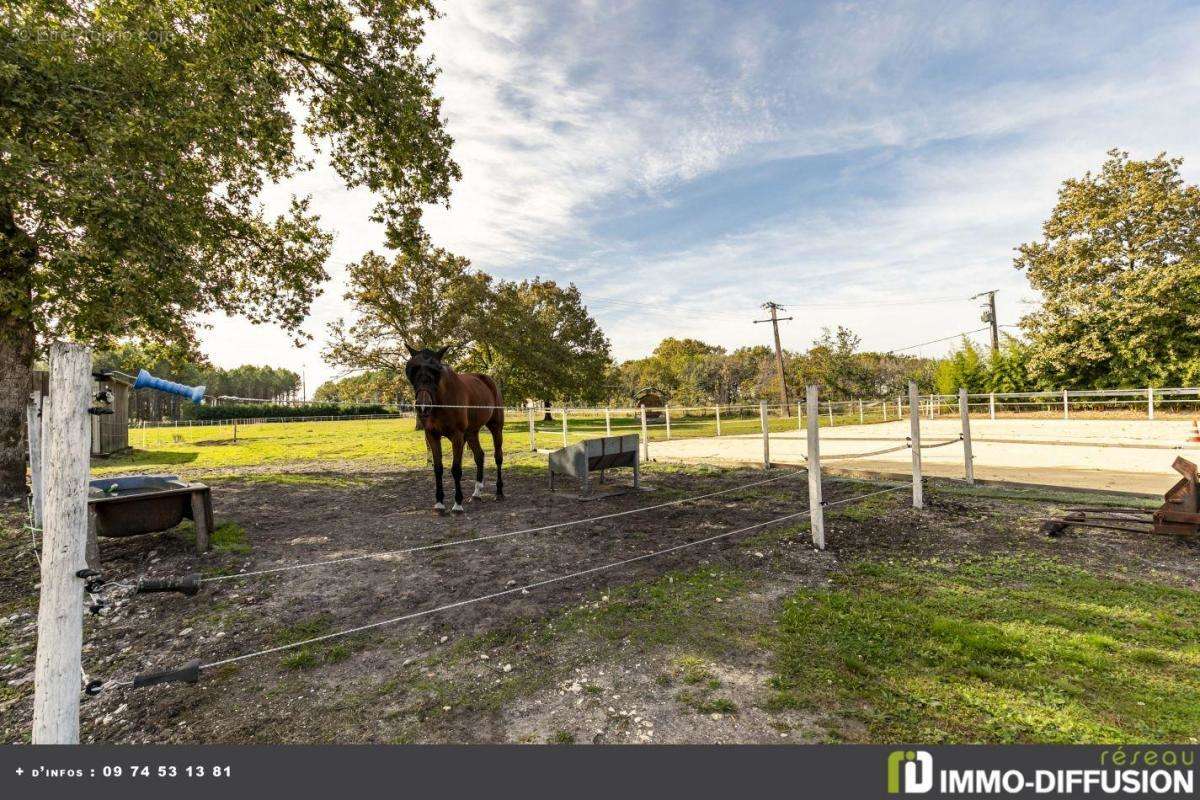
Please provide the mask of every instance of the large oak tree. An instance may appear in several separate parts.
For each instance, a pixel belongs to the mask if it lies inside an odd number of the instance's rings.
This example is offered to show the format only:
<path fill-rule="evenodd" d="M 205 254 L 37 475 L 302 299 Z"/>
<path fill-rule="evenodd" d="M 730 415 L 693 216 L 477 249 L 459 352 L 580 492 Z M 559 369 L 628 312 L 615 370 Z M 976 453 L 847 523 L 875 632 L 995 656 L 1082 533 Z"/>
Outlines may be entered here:
<path fill-rule="evenodd" d="M 105 346 L 126 335 L 165 341 L 189 340 L 197 314 L 220 310 L 297 332 L 322 281 L 330 240 L 302 198 L 279 216 L 268 215 L 258 200 L 263 187 L 313 165 L 299 149 L 305 135 L 348 186 L 369 188 L 378 200 L 373 217 L 385 224 L 393 245 L 413 238 L 422 204 L 444 202 L 458 173 L 433 89 L 435 68 L 417 49 L 434 8 L 425 0 L 14 0 L 0 8 L 0 380 L 0 491 L 23 487 L 22 418 L 29 373 L 40 343 L 58 335 Z"/>
<path fill-rule="evenodd" d="M 1196 384 L 1200 379 L 1200 187 L 1185 184 L 1178 171 L 1182 161 L 1161 155 L 1147 161 L 1131 160 L 1128 153 L 1112 150 L 1099 172 L 1063 182 L 1057 203 L 1043 227 L 1043 239 L 1019 246 L 1015 264 L 1042 295 L 1042 306 L 1021 321 L 1027 337 L 1030 372 L 1041 385 L 1106 388 Z"/>

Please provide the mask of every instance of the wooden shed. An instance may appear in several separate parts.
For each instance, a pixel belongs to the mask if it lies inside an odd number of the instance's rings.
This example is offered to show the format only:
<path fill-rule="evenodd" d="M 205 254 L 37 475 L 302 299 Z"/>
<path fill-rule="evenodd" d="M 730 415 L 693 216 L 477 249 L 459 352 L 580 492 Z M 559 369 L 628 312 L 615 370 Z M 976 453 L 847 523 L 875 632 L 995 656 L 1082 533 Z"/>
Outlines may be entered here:
<path fill-rule="evenodd" d="M 666 393 L 654 387 L 647 387 L 639 390 L 635 395 L 635 402 L 638 407 L 644 407 L 646 411 L 646 416 L 648 420 L 658 419 L 663 416 L 663 412 L 667 399 Z"/>
<path fill-rule="evenodd" d="M 92 415 L 89 418 L 91 429 L 91 456 L 96 457 L 106 457 L 128 449 L 129 404 L 133 381 L 123 375 L 113 374 L 108 377 L 104 385 L 113 395 L 112 414 Z M 41 395 L 44 409 L 49 383 L 49 376 L 47 371 L 35 371 L 33 389 Z M 101 390 L 101 382 L 94 379 L 92 386 L 93 396 Z"/>

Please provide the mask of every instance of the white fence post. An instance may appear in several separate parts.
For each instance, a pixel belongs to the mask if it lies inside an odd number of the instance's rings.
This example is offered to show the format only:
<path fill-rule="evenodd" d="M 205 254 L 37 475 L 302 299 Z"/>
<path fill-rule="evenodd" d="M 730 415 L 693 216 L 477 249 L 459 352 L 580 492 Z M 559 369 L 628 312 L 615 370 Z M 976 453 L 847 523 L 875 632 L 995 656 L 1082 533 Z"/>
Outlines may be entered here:
<path fill-rule="evenodd" d="M 901 419 L 903 416 L 903 405 L 902 398 L 898 396 L 897 401 L 897 419 Z"/>
<path fill-rule="evenodd" d="M 829 420 L 829 423 L 831 427 L 834 425 L 834 418 L 832 406 L 832 402 L 827 400 L 827 408 Z"/>
<path fill-rule="evenodd" d="M 910 445 L 912 452 L 912 497 L 913 507 L 919 509 L 923 508 L 923 491 L 921 473 L 920 433 L 920 408 L 916 382 L 909 382 L 910 428 Z"/>
<path fill-rule="evenodd" d="M 860 425 L 865 422 L 863 400 L 859 398 L 858 403 L 858 408 L 860 423 Z"/>
<path fill-rule="evenodd" d="M 91 399 L 91 350 L 81 345 L 57 342 L 50 346 L 50 388 L 47 412 L 45 463 L 45 495 L 35 676 L 32 742 L 36 744 L 77 744 L 79 739 L 79 700 L 81 689 L 83 586 L 76 572 L 84 568 L 88 523 L 88 487 L 90 442 L 88 409 Z"/>
<path fill-rule="evenodd" d="M 825 550 L 824 516 L 819 446 L 819 407 L 818 386 L 808 384 L 807 389 L 806 403 L 808 414 L 807 437 L 807 462 L 809 505 L 812 541 L 817 549 Z"/>
<path fill-rule="evenodd" d="M 961 421 L 965 471 L 965 476 L 968 484 L 974 484 L 973 461 L 973 456 L 971 438 L 968 393 L 965 388 L 960 388 L 959 393 L 960 417 Z"/>
<path fill-rule="evenodd" d="M 1154 420 L 1154 387 L 1148 387 L 1147 403 L 1148 419 Z"/>
<path fill-rule="evenodd" d="M 536 437 L 535 410 L 531 404 L 528 410 L 528 420 L 530 447 L 530 452 L 537 452 Z"/>
<path fill-rule="evenodd" d="M 562 407 L 562 442 L 564 447 L 568 445 L 568 414 L 567 407 Z"/>
<path fill-rule="evenodd" d="M 760 422 L 762 434 L 763 446 L 763 469 L 770 469 L 769 436 L 768 413 L 766 401 L 760 401 Z"/>
<path fill-rule="evenodd" d="M 664 402 L 664 413 L 666 432 L 666 438 L 669 442 L 671 439 L 671 424 L 669 402 Z"/>
<path fill-rule="evenodd" d="M 1063 420 L 1069 420 L 1068 390 L 1064 389 L 1062 391 L 1062 398 Z"/>
<path fill-rule="evenodd" d="M 989 415 L 991 420 L 995 420 L 995 392 L 991 392 L 989 396 Z"/>
<path fill-rule="evenodd" d="M 39 390 L 30 393 L 30 399 L 27 408 L 27 436 L 31 477 L 31 495 L 32 523 L 35 528 L 41 528 L 43 519 L 42 403 L 42 397 Z"/>
<path fill-rule="evenodd" d="M 606 436 L 611 436 L 611 410 L 608 406 L 605 409 L 605 414 Z"/>
<path fill-rule="evenodd" d="M 716 436 L 722 436 L 721 425 L 721 421 L 720 404 L 715 405 L 716 432 Z"/>
<path fill-rule="evenodd" d="M 882 413 L 884 422 L 888 421 L 887 413 L 888 405 L 887 400 L 881 400 Z"/>
<path fill-rule="evenodd" d="M 642 405 L 640 408 L 642 444 L 643 446 L 642 461 L 649 462 L 649 442 L 647 424 L 646 406 Z"/>

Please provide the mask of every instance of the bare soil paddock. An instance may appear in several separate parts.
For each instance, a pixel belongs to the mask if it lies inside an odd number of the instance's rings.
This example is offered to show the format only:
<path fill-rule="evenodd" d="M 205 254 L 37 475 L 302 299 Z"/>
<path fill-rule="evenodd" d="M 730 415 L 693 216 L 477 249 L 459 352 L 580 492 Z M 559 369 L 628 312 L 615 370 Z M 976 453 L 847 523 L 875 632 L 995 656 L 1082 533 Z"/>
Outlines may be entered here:
<path fill-rule="evenodd" d="M 806 526 L 795 522 L 408 622 L 207 671 L 199 684 L 115 690 L 83 703 L 83 738 L 90 742 L 703 742 L 872 741 L 891 733 L 880 720 L 896 716 L 893 699 L 856 694 L 854 662 L 805 689 L 795 677 L 797 641 L 787 619 L 799 606 L 872 579 L 862 565 L 915 564 L 951 580 L 960 564 L 1009 563 L 1012 557 L 1123 585 L 1134 578 L 1186 597 L 1200 585 L 1200 549 L 1171 539 L 1100 533 L 1048 539 L 1037 534 L 1037 518 L 1077 497 L 977 494 L 930 486 L 928 509 L 914 512 L 904 491 L 830 510 L 827 552 L 811 549 Z M 91 677 L 118 678 L 199 658 L 207 662 L 328 633 L 704 538 L 806 508 L 806 477 L 801 472 L 773 483 L 662 510 L 477 544 L 211 584 L 196 598 L 156 594 L 120 600 L 108 613 L 85 621 L 84 667 Z M 423 470 L 349 470 L 346 464 L 269 473 L 248 470 L 213 483 L 219 547 L 203 557 L 194 553 L 186 530 L 124 540 L 102 540 L 105 573 L 115 579 L 139 575 L 224 574 L 490 534 L 641 506 L 761 480 L 762 470 L 651 466 L 645 478 L 656 490 L 581 503 L 548 493 L 540 469 L 513 469 L 508 478 L 508 501 L 473 501 L 462 518 L 432 514 L 429 475 Z M 4 511 L 0 575 L 0 730 L 6 743 L 29 740 L 37 573 L 17 507 Z M 1143 709 L 1092 711 L 1088 685 L 1079 701 L 1110 739 L 1133 735 L 1168 738 L 1188 723 L 1168 713 L 1142 721 Z M 998 740 L 1011 734 L 948 719 L 936 730 L 951 740 Z M 878 490 L 880 484 L 830 479 L 827 501 Z M 1197 653 L 1187 652 L 1170 691 L 1194 691 Z M 1024 567 L 1007 568 L 990 582 L 1028 582 Z M 1053 739 L 1053 733 L 1020 728 L 1015 739 Z"/>

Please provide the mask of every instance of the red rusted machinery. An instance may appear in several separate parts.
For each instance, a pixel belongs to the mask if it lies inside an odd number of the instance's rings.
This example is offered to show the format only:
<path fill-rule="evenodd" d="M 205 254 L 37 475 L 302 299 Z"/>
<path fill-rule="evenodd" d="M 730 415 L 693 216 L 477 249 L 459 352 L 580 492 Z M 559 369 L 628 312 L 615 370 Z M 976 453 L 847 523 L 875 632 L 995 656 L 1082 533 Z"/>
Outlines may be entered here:
<path fill-rule="evenodd" d="M 1164 502 L 1157 510 L 1129 507 L 1092 508 L 1088 507 L 1069 508 L 1064 516 L 1043 520 L 1040 531 L 1050 536 L 1059 536 L 1071 527 L 1079 527 L 1191 537 L 1200 536 L 1200 493 L 1198 489 L 1197 465 L 1186 459 L 1177 456 L 1172 467 L 1183 476 L 1164 496 Z"/>

